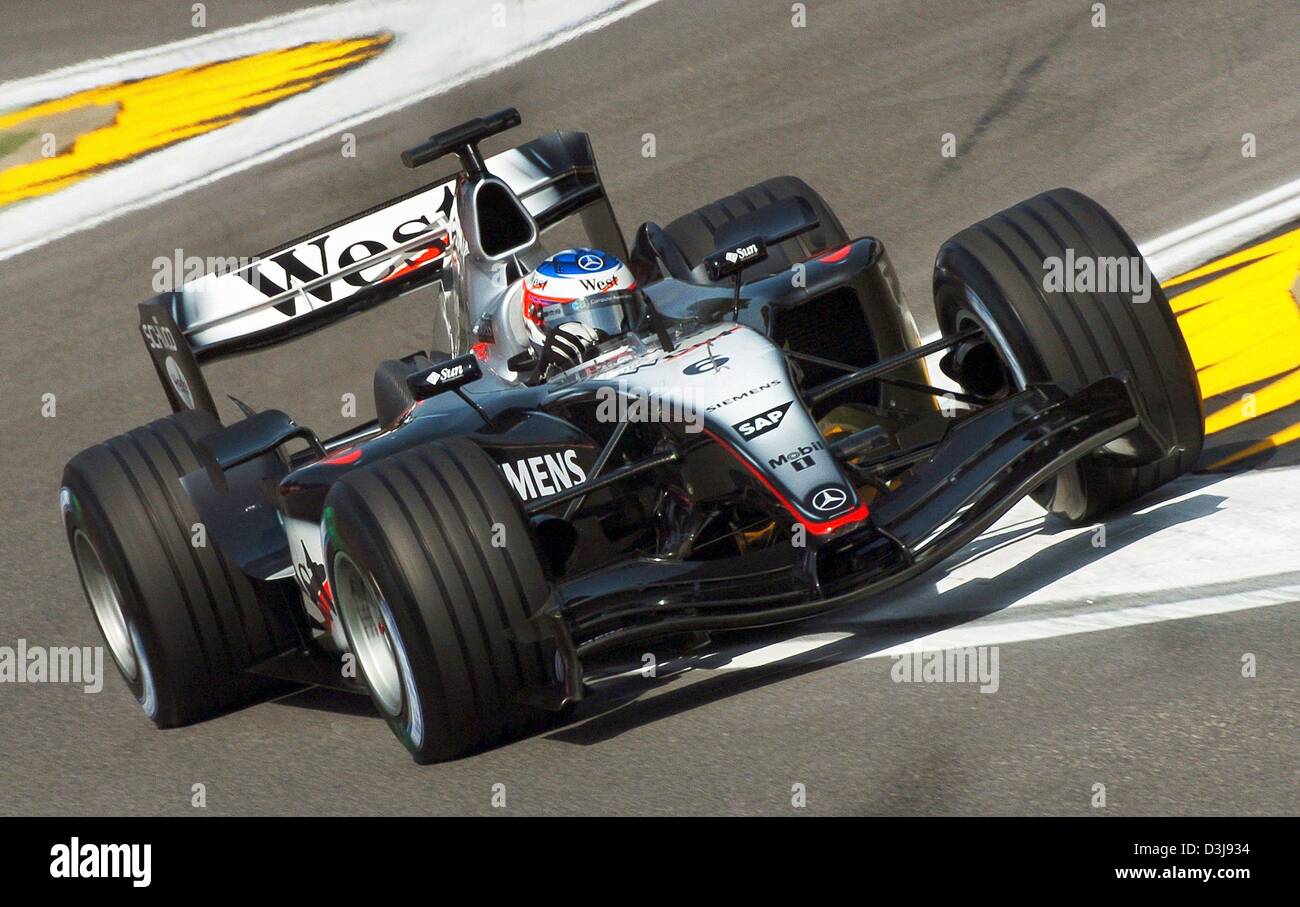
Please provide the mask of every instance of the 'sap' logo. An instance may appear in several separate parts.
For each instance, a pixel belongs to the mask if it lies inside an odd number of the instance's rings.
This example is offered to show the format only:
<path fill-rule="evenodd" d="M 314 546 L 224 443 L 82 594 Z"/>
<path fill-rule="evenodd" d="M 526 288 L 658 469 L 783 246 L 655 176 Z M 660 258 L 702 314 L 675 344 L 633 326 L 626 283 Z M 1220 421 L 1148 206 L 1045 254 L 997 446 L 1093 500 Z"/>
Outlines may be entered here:
<path fill-rule="evenodd" d="M 751 440 L 779 427 L 793 401 L 788 401 L 778 406 L 772 407 L 754 416 L 733 424 L 733 428 L 746 440 Z"/>

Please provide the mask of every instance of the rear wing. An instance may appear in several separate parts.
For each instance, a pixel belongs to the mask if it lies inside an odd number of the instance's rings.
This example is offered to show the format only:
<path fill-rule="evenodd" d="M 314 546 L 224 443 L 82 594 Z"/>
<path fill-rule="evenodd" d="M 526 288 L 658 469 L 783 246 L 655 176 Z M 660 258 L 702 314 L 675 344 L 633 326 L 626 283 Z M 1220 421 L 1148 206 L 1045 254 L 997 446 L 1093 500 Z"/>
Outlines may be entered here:
<path fill-rule="evenodd" d="M 400 196 L 318 231 L 258 255 L 246 266 L 224 273 L 206 275 L 139 305 L 141 332 L 172 410 L 201 409 L 217 414 L 200 367 L 201 363 L 291 340 L 441 278 L 452 233 L 457 230 L 455 177 Z M 602 185 L 588 135 L 576 132 L 554 132 L 487 159 L 488 170 L 511 187 L 543 231 L 577 213 L 594 243 L 626 258 L 626 246 Z"/>

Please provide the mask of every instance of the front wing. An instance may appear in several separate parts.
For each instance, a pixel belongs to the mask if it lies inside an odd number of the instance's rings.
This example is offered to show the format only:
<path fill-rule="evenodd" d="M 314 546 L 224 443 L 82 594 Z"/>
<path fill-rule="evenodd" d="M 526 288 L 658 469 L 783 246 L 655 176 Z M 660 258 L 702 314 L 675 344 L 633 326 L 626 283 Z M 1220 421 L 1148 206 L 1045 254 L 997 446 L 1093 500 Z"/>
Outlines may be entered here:
<path fill-rule="evenodd" d="M 535 692 L 539 705 L 558 705 L 583 697 L 582 661 L 618 646 L 679 633 L 752 628 L 798 620 L 858 602 L 897 586 L 934 567 L 980 535 L 1026 495 L 1064 469 L 1120 438 L 1139 436 L 1153 448 L 1161 444 L 1126 377 L 1108 377 L 1069 395 L 1054 385 L 1035 385 L 958 421 L 926 459 L 874 502 L 869 522 L 824 541 L 810 539 L 809 547 L 773 546 L 755 554 L 718 561 L 672 562 L 637 559 L 558 586 L 534 621 L 538 638 L 553 638 L 567 663 L 565 688 Z"/>

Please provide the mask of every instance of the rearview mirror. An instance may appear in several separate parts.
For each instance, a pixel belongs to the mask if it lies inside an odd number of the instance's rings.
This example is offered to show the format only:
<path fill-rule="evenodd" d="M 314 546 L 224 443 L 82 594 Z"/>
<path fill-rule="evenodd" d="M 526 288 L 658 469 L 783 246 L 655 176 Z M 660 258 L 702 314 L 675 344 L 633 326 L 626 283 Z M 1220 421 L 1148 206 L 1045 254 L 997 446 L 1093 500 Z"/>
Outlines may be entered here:
<path fill-rule="evenodd" d="M 407 384 L 416 400 L 421 400 L 449 390 L 455 390 L 480 378 L 482 373 L 475 354 L 471 353 L 439 363 L 411 374 L 407 379 Z"/>
<path fill-rule="evenodd" d="M 718 244 L 717 250 L 702 261 L 709 279 L 716 281 L 735 274 L 767 257 L 767 248 L 817 228 L 820 222 L 807 200 L 793 196 L 769 204 L 729 221 L 714 237 Z"/>
<path fill-rule="evenodd" d="M 736 245 L 719 249 L 704 259 L 706 273 L 710 280 L 717 281 L 740 272 L 745 268 L 767 258 L 767 245 L 763 238 L 755 236 L 741 241 Z"/>

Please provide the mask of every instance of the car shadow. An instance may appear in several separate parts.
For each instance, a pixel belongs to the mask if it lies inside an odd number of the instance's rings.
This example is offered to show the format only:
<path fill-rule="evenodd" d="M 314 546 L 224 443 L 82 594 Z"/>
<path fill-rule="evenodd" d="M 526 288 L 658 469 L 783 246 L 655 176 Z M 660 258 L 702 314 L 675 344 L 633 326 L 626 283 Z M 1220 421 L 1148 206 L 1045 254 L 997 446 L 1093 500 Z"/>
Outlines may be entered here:
<path fill-rule="evenodd" d="M 993 579 L 975 579 L 941 592 L 932 573 L 889 593 L 836 613 L 773 630 L 738 632 L 715 638 L 712 650 L 659 663 L 655 678 L 639 674 L 640 661 L 611 666 L 612 675 L 598 682 L 594 696 L 579 703 L 566 726 L 545 734 L 547 739 L 582 745 L 599 744 L 634 729 L 723 699 L 859 658 L 1004 610 L 1011 604 L 1092 563 L 1161 530 L 1202 519 L 1218 511 L 1227 498 L 1202 491 L 1227 476 L 1210 474 L 1184 477 L 1165 497 L 1201 490 L 1187 498 L 1159 504 L 1160 497 L 1147 497 L 1125 512 L 1107 517 L 1106 547 L 1093 547 L 1093 533 L 1076 531 L 1058 543 L 1038 550 Z M 1058 535 L 1077 528 L 1048 517 L 1022 521 L 982 536 L 939 568 L 946 574 L 1032 535 Z M 822 633 L 837 635 L 828 642 L 761 665 L 721 671 L 736 659 L 775 643 Z M 702 679 L 695 679 L 701 671 L 711 672 Z M 1134 510 L 1147 511 L 1139 518 Z"/>
<path fill-rule="evenodd" d="M 368 717 L 383 718 L 368 695 L 349 692 L 337 689 L 316 686 L 303 688 L 289 692 L 270 701 L 274 704 L 309 710 Z"/>

